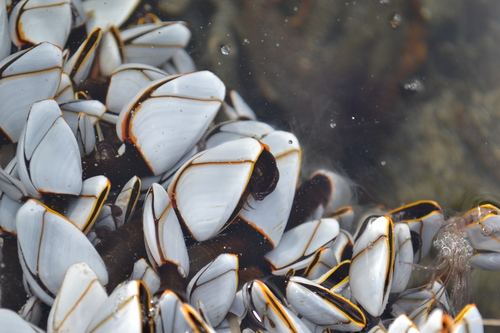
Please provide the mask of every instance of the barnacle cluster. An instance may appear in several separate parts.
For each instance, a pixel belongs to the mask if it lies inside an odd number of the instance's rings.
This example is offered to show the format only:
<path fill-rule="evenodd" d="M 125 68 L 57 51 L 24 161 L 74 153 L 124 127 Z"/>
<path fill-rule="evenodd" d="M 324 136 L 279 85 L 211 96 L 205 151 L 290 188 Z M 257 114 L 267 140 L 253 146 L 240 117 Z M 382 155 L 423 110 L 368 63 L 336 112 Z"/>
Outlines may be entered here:
<path fill-rule="evenodd" d="M 396 208 L 362 211 L 349 180 L 334 171 L 320 169 L 300 182 L 301 148 L 296 136 L 257 120 L 254 112 L 236 91 L 227 92 L 223 81 L 210 71 L 198 70 L 185 49 L 191 33 L 184 22 L 163 22 L 148 13 L 132 23 L 126 23 L 139 1 L 22 1 L 0 5 L 0 50 L 5 51 L 0 62 L 0 95 L 5 102 L 0 108 L 1 144 L 13 151 L 4 150 L 5 167 L 0 170 L 0 261 L 0 321 L 7 331 L 90 332 L 321 332 L 344 331 L 388 332 L 437 330 L 483 332 L 481 314 L 466 296 L 457 301 L 457 296 L 470 282 L 438 272 L 421 286 L 408 286 L 418 262 L 428 257 L 433 243 L 438 251 L 436 268 L 450 275 L 466 276 L 472 267 L 499 269 L 498 208 L 486 204 L 460 217 L 445 218 L 439 205 L 432 201 L 420 201 Z M 457 283 L 448 295 L 446 285 L 453 277 Z M 57 18 L 57 33 L 50 27 Z"/>

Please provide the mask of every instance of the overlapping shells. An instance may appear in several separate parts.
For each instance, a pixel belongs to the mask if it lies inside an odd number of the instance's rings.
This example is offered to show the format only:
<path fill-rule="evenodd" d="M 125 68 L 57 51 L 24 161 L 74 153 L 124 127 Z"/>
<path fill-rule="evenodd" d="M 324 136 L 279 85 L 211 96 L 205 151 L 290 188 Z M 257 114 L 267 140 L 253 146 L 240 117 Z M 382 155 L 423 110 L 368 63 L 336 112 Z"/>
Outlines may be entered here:
<path fill-rule="evenodd" d="M 319 170 L 300 183 L 301 150 L 297 137 L 256 120 L 253 112 L 235 90 L 228 93 L 222 81 L 210 71 L 197 71 L 185 49 L 191 33 L 184 22 L 161 22 L 151 15 L 131 27 L 120 27 L 137 5 L 138 1 L 44 1 L 26 0 L 10 4 L 0 0 L 0 50 L 17 49 L 12 54 L 0 53 L 0 139 L 3 147 L 17 146 L 13 155 L 2 154 L 6 167 L 0 170 L 0 217 L 2 253 L 2 285 L 0 319 L 7 331 L 90 332 L 245 332 L 415 331 L 482 332 L 482 318 L 467 293 L 471 267 L 500 269 L 499 209 L 487 204 L 458 217 L 446 218 L 436 202 L 421 201 L 391 210 L 368 211 L 358 206 L 349 180 L 333 171 Z M 407 285 L 419 263 L 428 256 L 434 243 L 439 255 L 425 267 L 433 273 L 417 287 Z M 66 50 L 72 29 L 85 25 L 88 35 L 75 51 Z"/>

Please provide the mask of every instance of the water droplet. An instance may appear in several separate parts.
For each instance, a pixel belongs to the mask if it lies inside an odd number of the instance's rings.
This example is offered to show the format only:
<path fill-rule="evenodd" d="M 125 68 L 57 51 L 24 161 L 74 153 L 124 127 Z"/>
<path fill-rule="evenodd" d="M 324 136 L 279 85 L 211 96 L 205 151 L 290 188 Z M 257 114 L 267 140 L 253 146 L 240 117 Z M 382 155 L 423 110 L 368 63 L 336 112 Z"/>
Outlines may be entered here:
<path fill-rule="evenodd" d="M 333 128 L 335 128 L 337 124 L 332 122 L 331 124 L 330 122 L 330 127 Z"/>
<path fill-rule="evenodd" d="M 122 304 L 125 302 L 126 298 L 124 294 L 126 291 L 122 289 L 121 289 L 115 300 L 113 308 L 113 317 L 116 318 L 117 318 L 118 312 L 120 309 Z"/>
<path fill-rule="evenodd" d="M 410 80 L 404 81 L 401 86 L 403 90 L 403 92 L 408 94 L 408 95 L 423 92 L 424 88 L 423 82 L 417 79 L 412 79 Z"/>
<path fill-rule="evenodd" d="M 391 17 L 389 21 L 390 24 L 392 28 L 396 29 L 397 28 L 400 26 L 402 18 L 398 13 L 394 13 Z"/>
<path fill-rule="evenodd" d="M 177 269 L 178 272 L 181 277 L 186 278 L 187 278 L 187 274 L 185 270 L 182 268 L 184 267 L 178 266 Z"/>
<path fill-rule="evenodd" d="M 246 44 L 250 43 L 249 39 L 247 38 L 246 38 L 242 41 Z"/>
<path fill-rule="evenodd" d="M 156 306 L 155 308 L 155 303 L 152 299 L 150 302 L 149 309 L 149 317 L 151 318 L 155 318 L 156 314 L 157 316 Z"/>
<path fill-rule="evenodd" d="M 220 52 L 224 55 L 229 55 L 231 51 L 231 50 L 230 46 L 226 45 L 224 45 L 220 47 Z"/>
<path fill-rule="evenodd" d="M 298 10 L 298 6 L 297 8 L 296 6 L 292 9 L 297 12 Z"/>
<path fill-rule="evenodd" d="M 381 161 L 381 165 L 384 166 L 386 165 L 386 161 Z"/>
<path fill-rule="evenodd" d="M 493 230 L 491 226 L 483 225 L 482 226 L 481 233 L 485 236 L 490 236 Z"/>

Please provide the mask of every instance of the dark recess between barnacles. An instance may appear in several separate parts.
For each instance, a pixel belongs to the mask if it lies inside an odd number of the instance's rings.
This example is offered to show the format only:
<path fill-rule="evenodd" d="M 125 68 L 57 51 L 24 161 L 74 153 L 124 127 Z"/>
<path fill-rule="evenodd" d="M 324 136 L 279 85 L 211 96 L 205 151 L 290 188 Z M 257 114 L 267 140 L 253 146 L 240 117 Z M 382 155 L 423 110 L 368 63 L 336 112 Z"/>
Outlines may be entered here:
<path fill-rule="evenodd" d="M 0 232 L 0 308 L 7 308 L 15 311 L 19 311 L 29 297 L 24 290 L 24 287 L 22 281 L 22 272 L 18 257 L 17 240 L 16 236 L 4 232 Z"/>

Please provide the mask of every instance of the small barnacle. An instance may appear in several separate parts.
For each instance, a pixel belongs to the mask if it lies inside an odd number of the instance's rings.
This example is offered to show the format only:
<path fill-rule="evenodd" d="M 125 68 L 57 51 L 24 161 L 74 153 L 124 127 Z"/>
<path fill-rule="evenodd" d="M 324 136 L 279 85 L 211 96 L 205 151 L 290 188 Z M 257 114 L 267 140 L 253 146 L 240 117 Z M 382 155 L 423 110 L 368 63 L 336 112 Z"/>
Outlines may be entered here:
<path fill-rule="evenodd" d="M 467 239 L 466 234 L 463 230 L 463 217 L 455 217 L 448 220 L 446 225 L 441 229 L 434 241 L 434 246 L 438 251 L 436 267 L 439 276 L 444 282 L 444 284 L 450 286 L 451 304 L 450 303 L 452 314 L 460 310 L 467 304 L 471 303 L 472 297 L 472 291 L 471 268 L 469 261 L 473 254 L 474 250 Z"/>
<path fill-rule="evenodd" d="M 96 155 L 96 159 L 99 160 L 110 159 L 114 158 L 118 155 L 118 151 L 114 145 L 108 142 L 102 141 L 97 143 Z"/>

